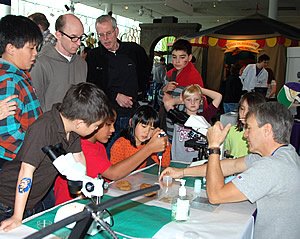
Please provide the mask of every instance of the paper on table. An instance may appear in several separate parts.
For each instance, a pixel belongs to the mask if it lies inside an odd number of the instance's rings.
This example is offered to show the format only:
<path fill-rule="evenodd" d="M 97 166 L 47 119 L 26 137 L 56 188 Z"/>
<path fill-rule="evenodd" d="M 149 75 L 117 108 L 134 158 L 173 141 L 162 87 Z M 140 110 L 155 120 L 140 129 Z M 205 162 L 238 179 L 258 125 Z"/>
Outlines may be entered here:
<path fill-rule="evenodd" d="M 204 164 L 205 163 L 209 161 L 205 159 L 203 160 L 201 160 L 193 162 L 187 167 L 190 167 L 199 166 Z"/>

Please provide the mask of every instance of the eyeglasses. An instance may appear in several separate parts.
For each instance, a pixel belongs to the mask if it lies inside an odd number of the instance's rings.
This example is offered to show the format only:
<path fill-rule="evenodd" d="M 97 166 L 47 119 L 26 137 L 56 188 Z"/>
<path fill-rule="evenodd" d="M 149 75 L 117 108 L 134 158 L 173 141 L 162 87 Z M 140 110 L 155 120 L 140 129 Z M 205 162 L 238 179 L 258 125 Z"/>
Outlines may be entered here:
<path fill-rule="evenodd" d="M 98 36 L 100 38 L 104 38 L 106 36 L 108 38 L 112 36 L 112 35 L 115 31 L 115 29 L 111 30 L 113 31 L 109 31 L 105 33 L 99 33 Z"/>
<path fill-rule="evenodd" d="M 80 37 L 74 36 L 70 36 L 62 31 L 59 31 L 60 33 L 67 37 L 73 42 L 75 43 L 76 42 L 79 40 L 82 41 L 86 39 L 87 35 L 85 34 L 81 35 Z"/>

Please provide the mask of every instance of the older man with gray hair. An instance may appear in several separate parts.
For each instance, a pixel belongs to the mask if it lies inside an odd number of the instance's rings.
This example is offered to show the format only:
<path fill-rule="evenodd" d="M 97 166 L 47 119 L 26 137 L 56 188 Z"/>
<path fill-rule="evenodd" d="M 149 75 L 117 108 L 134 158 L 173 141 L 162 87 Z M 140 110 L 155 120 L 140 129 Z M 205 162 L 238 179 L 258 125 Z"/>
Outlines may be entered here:
<path fill-rule="evenodd" d="M 300 158 L 293 146 L 289 144 L 293 122 L 293 118 L 288 109 L 276 102 L 268 102 L 260 105 L 249 111 L 246 121 L 246 127 L 244 135 L 248 142 L 251 154 L 241 158 L 220 160 L 220 146 L 224 140 L 228 132 L 230 125 L 223 127 L 219 121 L 209 129 L 207 135 L 208 141 L 209 155 L 208 164 L 184 169 L 168 168 L 162 173 L 161 178 L 165 175 L 168 174 L 175 178 L 179 178 L 183 176 L 206 176 L 207 182 L 207 192 L 208 198 L 211 203 L 221 203 L 238 202 L 248 200 L 253 203 L 257 203 L 257 215 L 255 224 L 254 235 L 254 239 L 262 239 L 269 238 L 276 239 L 285 238 L 294 239 L 299 238 L 300 232 L 299 221 L 300 223 L 300 205 L 298 202 L 300 195 Z M 226 184 L 224 182 L 224 177 L 232 174 L 238 174 L 232 181 Z"/>
<path fill-rule="evenodd" d="M 145 51 L 141 46 L 134 42 L 123 42 L 118 39 L 119 29 L 115 18 L 109 15 L 102 15 L 96 19 L 96 29 L 99 41 L 100 41 L 99 47 L 92 49 L 87 56 L 88 72 L 87 81 L 95 84 L 105 92 L 112 103 L 117 112 L 117 118 L 115 124 L 115 131 L 114 135 L 109 142 L 107 146 L 107 151 L 109 156 L 111 144 L 118 138 L 121 131 L 128 127 L 130 115 L 134 112 L 138 105 L 138 92 L 145 92 L 150 76 L 150 67 L 149 60 Z"/>

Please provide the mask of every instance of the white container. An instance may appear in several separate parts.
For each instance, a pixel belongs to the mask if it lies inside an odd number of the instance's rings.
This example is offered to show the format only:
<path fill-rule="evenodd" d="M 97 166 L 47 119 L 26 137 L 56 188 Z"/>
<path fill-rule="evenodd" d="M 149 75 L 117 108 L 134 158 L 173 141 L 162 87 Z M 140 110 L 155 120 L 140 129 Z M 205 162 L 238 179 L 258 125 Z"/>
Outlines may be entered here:
<path fill-rule="evenodd" d="M 173 221 L 182 222 L 186 221 L 189 219 L 190 207 L 190 202 L 186 194 L 185 181 L 184 179 L 180 179 L 181 185 L 179 189 L 179 192 L 178 197 L 174 198 L 172 204 L 172 219 Z"/>

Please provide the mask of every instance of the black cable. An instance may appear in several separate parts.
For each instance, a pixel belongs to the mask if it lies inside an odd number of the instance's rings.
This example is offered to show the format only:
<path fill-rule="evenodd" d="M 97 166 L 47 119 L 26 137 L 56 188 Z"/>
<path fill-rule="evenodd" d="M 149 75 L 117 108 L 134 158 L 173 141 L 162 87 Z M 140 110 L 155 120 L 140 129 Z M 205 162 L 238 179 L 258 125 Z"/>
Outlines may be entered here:
<path fill-rule="evenodd" d="M 115 233 L 110 227 L 108 223 L 106 223 L 103 219 L 98 217 L 95 213 L 92 213 L 92 217 L 107 231 L 108 231 L 108 233 L 113 237 L 111 238 L 117 239 L 118 239 L 118 238 Z"/>
<path fill-rule="evenodd" d="M 160 186 L 156 184 L 156 185 L 146 188 L 134 191 L 130 193 L 114 198 L 113 198 L 98 205 L 96 205 L 93 203 L 88 204 L 83 211 L 70 216 L 60 221 L 50 225 L 24 238 L 25 239 L 39 239 L 44 237 L 74 222 L 77 222 L 81 220 L 90 216 L 91 216 L 91 213 L 96 212 L 101 212 L 105 209 L 120 203 L 131 199 L 160 189 Z"/>
<path fill-rule="evenodd" d="M 104 211 L 108 214 L 111 220 L 111 223 L 107 225 L 109 225 L 111 227 L 115 226 L 114 225 L 114 220 L 112 215 L 110 211 L 106 209 Z"/>

